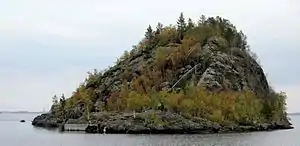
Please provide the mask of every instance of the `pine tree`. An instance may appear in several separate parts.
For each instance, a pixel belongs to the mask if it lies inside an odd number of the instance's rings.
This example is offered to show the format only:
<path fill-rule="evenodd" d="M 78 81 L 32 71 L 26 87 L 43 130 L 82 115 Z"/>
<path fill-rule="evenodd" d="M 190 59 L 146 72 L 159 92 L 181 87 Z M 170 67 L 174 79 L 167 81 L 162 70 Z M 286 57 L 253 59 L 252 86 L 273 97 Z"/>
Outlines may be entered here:
<path fill-rule="evenodd" d="M 191 18 L 189 18 L 188 21 L 187 30 L 191 29 L 195 27 L 195 25 Z"/>
<path fill-rule="evenodd" d="M 53 105 L 57 105 L 58 103 L 58 99 L 56 95 L 55 94 L 52 98 Z"/>
<path fill-rule="evenodd" d="M 151 26 L 150 24 L 149 27 L 148 27 L 146 32 L 145 35 L 146 39 L 149 39 L 150 40 L 154 38 L 154 34 Z"/>
<path fill-rule="evenodd" d="M 198 26 L 205 24 L 206 19 L 205 15 L 201 15 L 200 18 L 200 20 L 198 22 Z"/>
<path fill-rule="evenodd" d="M 179 36 L 180 41 L 183 37 L 184 33 L 186 30 L 186 24 L 185 19 L 182 12 L 181 12 L 180 16 L 177 22 L 177 28 Z"/>
<path fill-rule="evenodd" d="M 236 46 L 240 48 L 244 51 L 246 51 L 247 47 L 248 49 L 249 47 L 247 43 L 247 37 L 241 30 L 236 37 Z"/>
<path fill-rule="evenodd" d="M 59 106 L 57 97 L 55 94 L 52 98 L 52 101 L 53 103 L 51 107 L 50 111 L 55 114 L 56 111 L 58 106 Z"/>
<path fill-rule="evenodd" d="M 63 93 L 60 99 L 60 110 L 62 113 L 63 119 L 67 118 L 65 116 L 65 110 L 66 100 L 64 96 L 64 95 Z"/>
<path fill-rule="evenodd" d="M 66 100 L 64 95 L 63 93 L 60 99 L 60 102 L 62 110 L 64 110 L 66 104 Z"/>
<path fill-rule="evenodd" d="M 163 24 L 159 22 L 157 25 L 155 34 L 158 35 L 156 34 L 160 34 L 163 28 Z"/>

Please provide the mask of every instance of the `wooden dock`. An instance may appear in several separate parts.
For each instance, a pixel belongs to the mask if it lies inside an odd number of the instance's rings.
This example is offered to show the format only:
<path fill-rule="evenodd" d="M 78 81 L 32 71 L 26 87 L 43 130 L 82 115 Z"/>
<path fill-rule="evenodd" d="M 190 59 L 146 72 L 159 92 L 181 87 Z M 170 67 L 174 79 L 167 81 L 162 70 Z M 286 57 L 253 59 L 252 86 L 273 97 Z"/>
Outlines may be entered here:
<path fill-rule="evenodd" d="M 67 131 L 85 131 L 85 129 L 90 125 L 88 124 L 64 124 L 64 130 Z"/>
<path fill-rule="evenodd" d="M 91 132 L 91 129 L 93 133 L 100 133 L 102 129 L 98 126 L 100 125 L 94 124 L 63 124 L 65 125 L 61 125 L 60 130 L 63 131 L 80 131 Z"/>

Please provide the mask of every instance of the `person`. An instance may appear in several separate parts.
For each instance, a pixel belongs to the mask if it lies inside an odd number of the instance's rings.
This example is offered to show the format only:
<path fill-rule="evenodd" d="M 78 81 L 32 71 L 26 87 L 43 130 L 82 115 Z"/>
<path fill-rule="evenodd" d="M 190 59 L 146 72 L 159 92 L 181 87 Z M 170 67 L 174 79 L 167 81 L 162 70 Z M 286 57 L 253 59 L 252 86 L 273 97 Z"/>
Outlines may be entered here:
<path fill-rule="evenodd" d="M 135 120 L 136 116 L 135 111 L 133 111 L 133 117 Z"/>
<path fill-rule="evenodd" d="M 106 127 L 104 127 L 103 130 L 103 134 L 106 134 Z"/>

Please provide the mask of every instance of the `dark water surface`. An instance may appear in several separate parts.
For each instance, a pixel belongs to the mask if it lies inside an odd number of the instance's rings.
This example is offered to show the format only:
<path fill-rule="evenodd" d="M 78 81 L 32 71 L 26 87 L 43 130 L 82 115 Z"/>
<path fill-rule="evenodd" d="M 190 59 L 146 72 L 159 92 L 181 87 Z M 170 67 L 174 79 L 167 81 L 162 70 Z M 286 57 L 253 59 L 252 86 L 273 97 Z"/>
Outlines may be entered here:
<path fill-rule="evenodd" d="M 96 134 L 70 133 L 63 133 L 37 128 L 31 127 L 31 121 L 36 114 L 6 114 L 2 113 L 0 116 L 0 146 L 155 146 L 227 146 L 300 146 L 300 116 L 291 116 L 292 122 L 294 125 L 295 129 L 269 132 L 260 132 L 236 134 L 220 134 L 198 135 L 141 135 L 107 134 L 108 135 Z M 20 119 L 25 119 L 27 123 L 20 123 Z"/>

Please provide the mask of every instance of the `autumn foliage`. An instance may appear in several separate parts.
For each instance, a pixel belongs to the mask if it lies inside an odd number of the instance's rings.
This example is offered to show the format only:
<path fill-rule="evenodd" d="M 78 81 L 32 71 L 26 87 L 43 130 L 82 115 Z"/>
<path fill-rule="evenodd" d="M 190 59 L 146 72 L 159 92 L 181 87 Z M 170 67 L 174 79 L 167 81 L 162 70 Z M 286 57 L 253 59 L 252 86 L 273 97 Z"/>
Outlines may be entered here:
<path fill-rule="evenodd" d="M 213 121 L 222 123 L 225 122 L 232 122 L 240 124 L 248 125 L 260 123 L 265 122 L 270 119 L 275 120 L 281 120 L 280 117 L 284 117 L 285 109 L 281 108 L 285 106 L 285 100 L 286 96 L 282 93 L 275 95 L 279 99 L 274 103 L 272 105 L 272 116 L 270 117 L 266 116 L 263 112 L 265 104 L 269 104 L 259 98 L 253 93 L 249 91 L 239 92 L 228 91 L 224 92 L 219 92 L 217 93 L 208 91 L 203 88 L 199 87 L 186 87 L 183 91 L 177 92 L 171 92 L 163 91 L 151 93 L 139 93 L 135 91 L 127 91 L 121 90 L 121 92 L 128 92 L 123 97 L 113 98 L 109 98 L 110 105 L 107 110 L 118 111 L 139 111 L 139 112 L 153 109 L 157 110 L 160 104 L 164 105 L 166 111 L 175 112 L 187 116 L 199 117 L 203 117 Z"/>
<path fill-rule="evenodd" d="M 177 113 L 189 117 L 202 117 L 220 123 L 235 123 L 243 125 L 248 125 L 260 123 L 272 120 L 279 121 L 286 115 L 285 102 L 286 96 L 284 92 L 279 93 L 271 92 L 268 98 L 269 100 L 250 91 L 236 91 L 226 90 L 217 92 L 209 91 L 202 87 L 193 85 L 186 84 L 180 87 L 180 90 L 175 90 L 165 89 L 161 86 L 165 81 L 174 82 L 179 78 L 176 70 L 190 64 L 194 65 L 195 60 L 199 59 L 197 55 L 208 38 L 215 37 L 221 38 L 218 47 L 226 52 L 226 48 L 239 48 L 238 52 L 242 54 L 253 54 L 250 50 L 246 40 L 246 36 L 227 20 L 220 17 L 212 17 L 206 18 L 203 14 L 196 24 L 190 18 L 187 23 L 182 13 L 177 22 L 176 26 L 171 25 L 162 27 L 164 26 L 159 22 L 155 30 L 149 25 L 145 34 L 145 38 L 129 52 L 125 51 L 123 55 L 118 59 L 117 64 L 124 64 L 125 68 L 123 72 L 120 76 L 120 81 L 122 85 L 118 91 L 110 92 L 106 105 L 101 104 L 96 108 L 101 110 L 116 111 L 130 111 L 143 112 L 149 110 L 163 110 Z M 101 89 L 103 83 L 101 80 L 105 73 L 94 70 L 88 77 L 84 83 L 74 92 L 71 98 L 67 99 L 67 104 L 66 108 L 71 108 L 79 103 L 85 103 L 84 106 L 90 110 L 95 109 L 94 104 L 99 98 L 95 92 Z M 131 68 L 126 64 L 135 56 L 136 52 L 141 52 L 149 56 L 151 53 L 155 54 L 152 62 L 139 62 L 138 68 L 140 75 L 131 77 L 133 78 L 128 80 L 132 75 Z M 163 104 L 164 109 L 160 109 Z M 196 45 L 200 48 L 195 48 Z"/>

